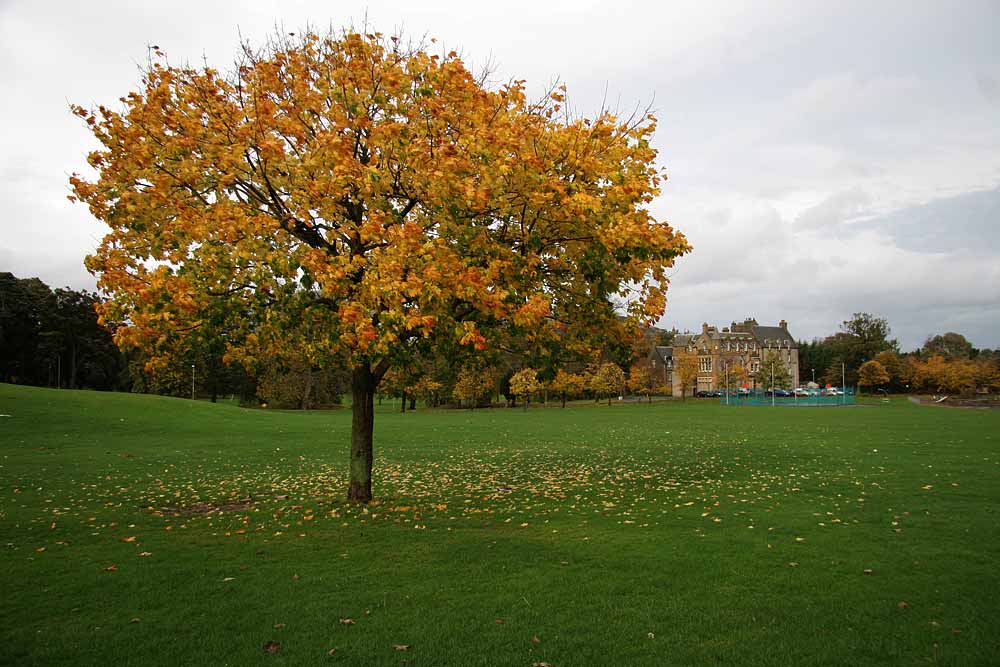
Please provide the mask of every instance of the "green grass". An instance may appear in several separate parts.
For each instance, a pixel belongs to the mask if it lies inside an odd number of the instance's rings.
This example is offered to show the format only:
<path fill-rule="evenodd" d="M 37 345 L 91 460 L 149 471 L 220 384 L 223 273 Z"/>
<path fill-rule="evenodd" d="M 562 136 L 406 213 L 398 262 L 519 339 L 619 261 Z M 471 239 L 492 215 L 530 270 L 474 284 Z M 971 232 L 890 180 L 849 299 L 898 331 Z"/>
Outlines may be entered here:
<path fill-rule="evenodd" d="M 520 665 L 809 664 L 998 664 L 1000 616 L 1000 412 L 914 406 L 904 401 L 853 408 L 730 408 L 700 401 L 522 410 L 379 412 L 376 421 L 376 505 L 365 509 L 343 504 L 350 412 L 279 413 L 157 397 L 46 390 L 0 385 L 0 446 L 0 662 L 23 664 L 205 664 Z M 261 650 L 269 640 L 281 644 L 276 655 Z M 226 512 L 191 512 L 225 505 Z"/>

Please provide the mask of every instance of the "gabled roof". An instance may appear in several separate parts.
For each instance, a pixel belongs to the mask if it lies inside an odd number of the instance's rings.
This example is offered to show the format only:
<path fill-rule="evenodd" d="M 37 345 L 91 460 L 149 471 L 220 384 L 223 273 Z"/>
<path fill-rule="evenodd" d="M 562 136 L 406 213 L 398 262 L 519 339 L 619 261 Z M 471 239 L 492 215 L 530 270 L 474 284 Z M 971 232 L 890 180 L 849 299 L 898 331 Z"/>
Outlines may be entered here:
<path fill-rule="evenodd" d="M 673 347 L 663 346 L 655 346 L 652 351 L 651 357 L 654 358 L 662 363 L 666 364 L 672 361 L 673 351 Z"/>
<path fill-rule="evenodd" d="M 790 335 L 786 328 L 778 326 L 751 326 L 755 338 L 762 344 L 766 339 L 770 345 L 780 341 L 783 346 L 787 340 L 790 347 L 798 347 L 795 341 Z"/>

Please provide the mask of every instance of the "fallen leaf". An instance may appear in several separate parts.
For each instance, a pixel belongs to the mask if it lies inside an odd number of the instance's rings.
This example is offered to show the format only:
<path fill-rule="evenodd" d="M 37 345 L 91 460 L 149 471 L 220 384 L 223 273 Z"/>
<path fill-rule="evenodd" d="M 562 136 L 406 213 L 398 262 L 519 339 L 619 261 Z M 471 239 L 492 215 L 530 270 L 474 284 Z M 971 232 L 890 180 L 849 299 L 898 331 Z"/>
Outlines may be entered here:
<path fill-rule="evenodd" d="M 336 654 L 337 650 L 336 648 L 332 648 L 327 651 L 327 656 L 332 657 Z"/>
<path fill-rule="evenodd" d="M 897 606 L 901 609 L 908 609 L 910 606 L 907 602 L 903 601 L 900 601 Z"/>
<path fill-rule="evenodd" d="M 406 651 L 410 650 L 411 646 L 409 645 L 393 645 L 394 650 L 397 651 Z"/>
<path fill-rule="evenodd" d="M 132 624 L 136 624 L 140 623 L 141 618 L 135 617 L 131 619 L 130 619 L 129 623 Z"/>
<path fill-rule="evenodd" d="M 279 643 L 273 641 L 269 641 L 264 644 L 262 648 L 265 653 L 272 654 L 277 654 L 282 649 Z"/>
<path fill-rule="evenodd" d="M 235 579 L 235 577 L 225 577 L 223 580 L 223 582 L 227 582 L 234 581 Z"/>
<path fill-rule="evenodd" d="M 139 554 L 140 557 L 147 557 L 152 555 L 152 553 L 147 551 L 144 551 Z"/>
<path fill-rule="evenodd" d="M 531 642 L 536 645 L 540 644 L 541 643 L 541 639 L 536 635 L 531 638 Z"/>
<path fill-rule="evenodd" d="M 865 569 L 864 568 L 863 573 L 867 575 L 873 574 L 873 570 L 871 569 Z"/>
<path fill-rule="evenodd" d="M 273 626 L 274 629 L 279 630 L 284 629 L 287 625 L 283 623 L 278 623 Z"/>
<path fill-rule="evenodd" d="M 953 636 L 957 636 L 961 634 L 961 630 L 956 628 L 957 629 L 952 629 L 952 632 Z"/>
<path fill-rule="evenodd" d="M 502 619 L 496 619 L 494 623 L 498 625 L 502 625 L 506 622 Z"/>
<path fill-rule="evenodd" d="M 649 632 L 647 635 L 648 639 L 652 640 L 655 639 L 655 635 L 653 632 Z"/>
<path fill-rule="evenodd" d="M 135 542 L 136 538 L 136 536 L 131 536 L 123 538 L 120 541 L 128 543 Z"/>
<path fill-rule="evenodd" d="M 790 567 L 795 567 L 799 566 L 799 563 L 797 562 L 790 562 L 786 564 Z"/>
<path fill-rule="evenodd" d="M 340 624 L 345 625 L 352 625 L 356 624 L 356 621 L 350 618 L 341 618 L 340 620 Z"/>
<path fill-rule="evenodd" d="M 110 572 L 117 571 L 118 569 L 116 565 L 112 565 L 104 568 L 103 567 L 104 571 Z"/>
<path fill-rule="evenodd" d="M 534 662 L 533 664 L 532 662 L 532 667 L 552 667 L 551 663 L 545 662 Z"/>

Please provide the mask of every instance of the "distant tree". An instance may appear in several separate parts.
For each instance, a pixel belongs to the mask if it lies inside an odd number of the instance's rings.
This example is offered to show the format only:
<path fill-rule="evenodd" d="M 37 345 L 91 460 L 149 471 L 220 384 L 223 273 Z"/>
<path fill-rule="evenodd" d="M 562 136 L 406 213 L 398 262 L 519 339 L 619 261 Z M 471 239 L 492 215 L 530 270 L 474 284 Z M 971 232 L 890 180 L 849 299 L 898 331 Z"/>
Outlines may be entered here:
<path fill-rule="evenodd" d="M 973 363 L 973 368 L 972 373 L 974 384 L 976 388 L 991 392 L 995 392 L 1000 386 L 1000 368 L 995 360 L 990 358 L 977 358 Z"/>
<path fill-rule="evenodd" d="M 608 404 L 610 407 L 612 395 L 621 391 L 625 384 L 625 377 L 623 372 L 617 364 L 611 363 L 603 363 L 592 376 L 590 384 L 591 388 L 598 396 L 607 394 L 608 400 Z"/>
<path fill-rule="evenodd" d="M 921 357 L 928 358 L 937 354 L 946 359 L 970 359 L 973 355 L 974 347 L 963 335 L 953 332 L 947 333 L 930 337 L 925 341 L 920 351 Z"/>
<path fill-rule="evenodd" d="M 539 389 L 541 385 L 538 381 L 536 371 L 530 368 L 526 368 L 519 371 L 512 376 L 510 382 L 511 391 L 513 395 L 522 399 L 525 411 L 527 410 L 531 395 Z"/>
<path fill-rule="evenodd" d="M 560 396 L 562 407 L 566 406 L 567 397 L 572 396 L 578 396 L 584 392 L 588 385 L 588 380 L 584 376 L 567 372 L 563 369 L 559 369 L 553 379 L 549 384 L 549 389 Z"/>
<path fill-rule="evenodd" d="M 898 349 L 897 341 L 889 338 L 891 331 L 887 320 L 867 313 L 854 313 L 852 318 L 843 322 L 841 326 L 841 331 L 856 338 L 856 354 L 866 359 L 870 359 L 883 350 Z"/>
<path fill-rule="evenodd" d="M 727 391 L 735 387 L 741 387 L 749 380 L 749 375 L 742 363 L 736 362 L 729 365 L 726 371 Z"/>
<path fill-rule="evenodd" d="M 890 381 L 890 376 L 881 363 L 875 360 L 871 360 L 863 363 L 859 370 L 859 379 L 858 384 L 862 387 L 867 387 L 871 390 Z"/>
<path fill-rule="evenodd" d="M 454 398 L 473 409 L 481 402 L 488 400 L 494 394 L 497 378 L 497 370 L 492 367 L 483 367 L 475 363 L 466 363 L 459 372 L 457 379 L 452 391 Z"/>
<path fill-rule="evenodd" d="M 831 338 L 825 339 L 815 339 L 811 341 L 799 341 L 799 361 L 800 373 L 802 377 L 822 379 L 837 357 L 837 346 L 831 343 Z M 839 373 L 839 363 L 837 369 Z"/>
<path fill-rule="evenodd" d="M 693 390 L 696 383 L 699 370 L 697 357 L 690 355 L 683 355 L 675 360 L 674 369 L 674 373 L 676 373 L 681 390 L 682 400 L 686 400 L 686 393 L 688 389 Z"/>
<path fill-rule="evenodd" d="M 652 380 L 652 373 L 648 363 L 644 361 L 633 366 L 630 370 L 628 381 L 628 386 L 629 390 L 636 394 L 641 394 L 646 396 L 648 402 L 651 402 Z"/>
<path fill-rule="evenodd" d="M 788 388 L 792 381 L 792 377 L 785 363 L 776 351 L 772 350 L 767 350 L 761 358 L 759 362 L 758 369 L 754 375 L 754 378 L 757 385 L 772 389 L 783 388 Z"/>
<path fill-rule="evenodd" d="M 25 384 L 76 388 L 115 389 L 122 387 L 125 359 L 113 343 L 113 329 L 100 326 L 95 308 L 101 301 L 97 294 L 65 288 L 51 289 L 38 278 L 19 279 L 10 273 L 4 272 L 0 274 L 0 380 Z"/>
<path fill-rule="evenodd" d="M 889 380 L 884 384 L 888 385 L 891 390 L 896 392 L 905 390 L 910 381 L 909 367 L 902 356 L 892 350 L 886 350 L 877 354 L 873 360 L 881 364 L 883 368 L 889 376 Z"/>

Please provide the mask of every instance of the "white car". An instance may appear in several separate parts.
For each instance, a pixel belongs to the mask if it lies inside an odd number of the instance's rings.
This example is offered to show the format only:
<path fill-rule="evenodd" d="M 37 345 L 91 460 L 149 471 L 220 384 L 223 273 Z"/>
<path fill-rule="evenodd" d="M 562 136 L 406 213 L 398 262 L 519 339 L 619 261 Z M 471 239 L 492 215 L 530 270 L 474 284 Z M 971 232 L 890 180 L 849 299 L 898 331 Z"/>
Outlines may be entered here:
<path fill-rule="evenodd" d="M 798 387 L 793 390 L 793 394 L 797 397 L 809 397 L 810 393 L 807 388 Z"/>

